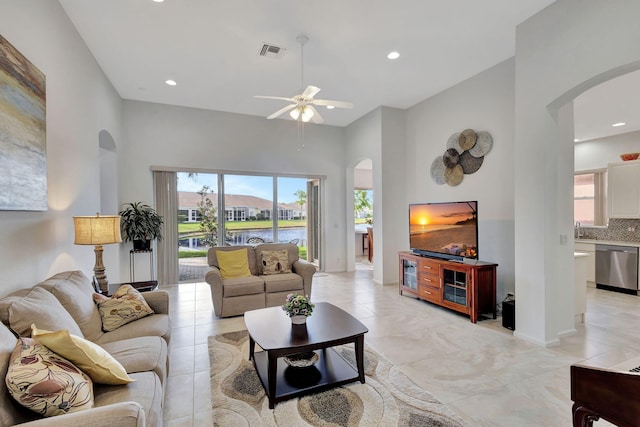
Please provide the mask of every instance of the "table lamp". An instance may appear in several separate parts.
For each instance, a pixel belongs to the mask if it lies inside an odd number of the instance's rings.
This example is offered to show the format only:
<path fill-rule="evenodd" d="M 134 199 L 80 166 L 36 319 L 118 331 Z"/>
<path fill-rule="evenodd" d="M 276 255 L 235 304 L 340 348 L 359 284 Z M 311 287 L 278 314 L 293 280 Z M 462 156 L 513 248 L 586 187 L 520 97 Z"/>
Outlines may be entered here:
<path fill-rule="evenodd" d="M 98 212 L 95 216 L 73 216 L 75 232 L 74 244 L 83 245 L 95 245 L 94 251 L 96 259 L 94 269 L 94 274 L 101 291 L 104 295 L 108 293 L 108 281 L 105 273 L 105 269 L 102 256 L 103 252 L 103 245 L 121 242 L 120 223 L 120 216 L 106 215 L 102 217 Z"/>

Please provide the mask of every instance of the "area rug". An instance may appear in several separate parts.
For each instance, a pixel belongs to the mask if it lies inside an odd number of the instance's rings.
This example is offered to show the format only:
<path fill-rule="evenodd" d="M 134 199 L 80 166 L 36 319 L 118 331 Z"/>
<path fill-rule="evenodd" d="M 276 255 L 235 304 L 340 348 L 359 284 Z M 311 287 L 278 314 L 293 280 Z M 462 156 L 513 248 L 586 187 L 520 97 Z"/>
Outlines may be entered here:
<path fill-rule="evenodd" d="M 366 384 L 356 382 L 329 390 L 278 403 L 273 410 L 269 409 L 265 392 L 252 363 L 248 361 L 249 347 L 247 330 L 213 336 L 208 339 L 211 373 L 211 391 L 214 426 L 342 426 L 346 427 L 359 426 L 434 426 L 467 426 L 465 422 L 450 409 L 438 401 L 434 396 L 417 386 L 398 369 L 373 350 L 365 345 L 365 364 Z M 336 347 L 337 352 L 355 367 L 355 356 L 352 344 Z"/>

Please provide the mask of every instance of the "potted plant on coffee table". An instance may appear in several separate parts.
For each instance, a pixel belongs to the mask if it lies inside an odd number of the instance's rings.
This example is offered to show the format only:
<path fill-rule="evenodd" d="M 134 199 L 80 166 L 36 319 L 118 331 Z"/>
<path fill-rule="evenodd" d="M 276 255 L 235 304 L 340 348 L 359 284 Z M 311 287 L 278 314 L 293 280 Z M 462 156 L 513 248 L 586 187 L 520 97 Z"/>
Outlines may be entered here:
<path fill-rule="evenodd" d="M 151 240 L 155 239 L 162 240 L 162 227 L 164 222 L 162 217 L 150 206 L 141 202 L 131 202 L 124 205 L 125 207 L 118 213 L 121 217 L 121 230 L 124 242 L 133 241 L 134 250 L 149 250 L 150 246 Z"/>

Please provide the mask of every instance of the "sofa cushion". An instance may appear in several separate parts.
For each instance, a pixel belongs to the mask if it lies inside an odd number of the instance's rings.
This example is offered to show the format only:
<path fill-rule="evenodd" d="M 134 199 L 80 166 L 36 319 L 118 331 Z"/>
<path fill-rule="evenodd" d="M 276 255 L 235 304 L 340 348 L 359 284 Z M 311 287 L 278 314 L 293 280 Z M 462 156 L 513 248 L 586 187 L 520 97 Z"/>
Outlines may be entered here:
<path fill-rule="evenodd" d="M 302 277 L 293 273 L 282 273 L 284 274 L 260 276 L 263 278 L 265 286 L 265 292 L 270 293 L 292 291 L 304 291 Z"/>
<path fill-rule="evenodd" d="M 217 254 L 217 258 L 221 275 L 223 279 L 232 278 L 238 278 L 251 276 L 251 272 L 249 268 L 248 253 L 248 248 L 242 248 L 242 249 L 230 251 L 221 251 Z"/>
<path fill-rule="evenodd" d="M 98 345 L 79 337 L 72 335 L 66 330 L 60 330 L 53 332 L 39 329 L 34 325 L 32 325 L 32 337 L 39 343 L 73 363 L 90 377 L 94 383 L 116 385 L 129 383 L 133 381 L 128 375 L 124 367 L 106 351 Z"/>
<path fill-rule="evenodd" d="M 84 337 L 91 341 L 95 341 L 102 333 L 102 325 L 100 315 L 92 297 L 94 290 L 89 278 L 80 271 L 66 271 L 55 275 L 36 285 L 41 287 L 52 293 L 60 302 L 65 309 L 69 312 L 82 331 Z M 36 322 L 38 326 L 43 327 L 40 323 Z"/>
<path fill-rule="evenodd" d="M 170 339 L 171 327 L 169 315 L 161 314 L 154 314 L 122 326 L 114 331 L 106 332 L 94 342 L 102 346 L 107 343 L 123 340 L 131 338 L 150 336 L 162 337 L 168 343 Z"/>
<path fill-rule="evenodd" d="M 53 294 L 40 287 L 35 287 L 15 292 L 0 300 L 0 320 L 7 325 L 19 336 L 30 337 L 31 329 L 31 324 L 34 323 L 43 328 L 50 330 L 67 329 L 71 333 L 77 336 L 84 337 L 83 333 L 75 321 Z"/>
<path fill-rule="evenodd" d="M 137 372 L 154 371 L 158 376 L 161 383 L 164 384 L 167 376 L 168 357 L 168 347 L 166 341 L 162 338 L 158 336 L 147 336 L 142 337 L 126 339 L 103 344 L 103 348 L 124 367 L 127 373 L 131 374 Z"/>
<path fill-rule="evenodd" d="M 135 381 L 129 384 L 116 386 L 104 385 L 95 385 L 95 407 L 100 407 L 121 402 L 134 401 L 140 404 L 144 408 L 146 426 L 150 427 L 161 426 L 163 421 L 162 416 L 163 389 L 159 379 L 153 372 L 141 372 L 130 374 Z"/>
<path fill-rule="evenodd" d="M 10 394 L 21 405 L 43 416 L 54 416 L 79 411 L 93 407 L 94 400 L 92 380 L 77 367 L 67 360 L 30 338 L 20 338 L 11 356 L 5 381 Z"/>
<path fill-rule="evenodd" d="M 93 295 L 99 311 L 102 321 L 102 329 L 105 331 L 113 331 L 124 325 L 147 316 L 154 313 L 145 300 L 140 292 L 130 285 L 124 285 L 119 287 L 117 291 L 110 298 L 100 294 L 94 293 Z"/>
<path fill-rule="evenodd" d="M 278 251 L 262 251 L 261 256 L 262 267 L 264 275 L 268 275 L 286 273 L 291 273 L 291 265 L 288 259 L 288 250 L 280 250 Z"/>
<path fill-rule="evenodd" d="M 223 281 L 223 297 L 230 297 L 263 293 L 265 290 L 264 281 L 261 277 L 253 276 L 247 276 L 249 277 L 225 279 Z"/>

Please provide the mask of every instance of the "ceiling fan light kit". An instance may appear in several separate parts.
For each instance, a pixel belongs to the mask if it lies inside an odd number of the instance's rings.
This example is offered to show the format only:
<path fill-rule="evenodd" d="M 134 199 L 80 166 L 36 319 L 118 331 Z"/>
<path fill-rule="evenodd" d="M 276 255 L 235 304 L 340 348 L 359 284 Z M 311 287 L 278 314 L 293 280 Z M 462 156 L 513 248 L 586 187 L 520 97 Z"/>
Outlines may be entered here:
<path fill-rule="evenodd" d="M 338 108 L 353 108 L 353 104 L 349 102 L 317 99 L 313 99 L 321 89 L 312 85 L 308 85 L 304 91 L 298 95 L 291 97 L 265 96 L 254 96 L 256 98 L 282 100 L 287 101 L 292 103 L 271 114 L 266 119 L 273 119 L 283 114 L 288 111 L 291 118 L 297 121 L 299 120 L 305 123 L 312 121 L 319 124 L 325 121 L 314 107 L 314 105 L 321 106 L 325 106 L 329 109 Z M 306 35 L 300 35 L 295 38 L 301 46 L 301 88 L 304 87 L 304 46 L 309 40 Z"/>

